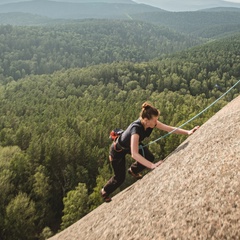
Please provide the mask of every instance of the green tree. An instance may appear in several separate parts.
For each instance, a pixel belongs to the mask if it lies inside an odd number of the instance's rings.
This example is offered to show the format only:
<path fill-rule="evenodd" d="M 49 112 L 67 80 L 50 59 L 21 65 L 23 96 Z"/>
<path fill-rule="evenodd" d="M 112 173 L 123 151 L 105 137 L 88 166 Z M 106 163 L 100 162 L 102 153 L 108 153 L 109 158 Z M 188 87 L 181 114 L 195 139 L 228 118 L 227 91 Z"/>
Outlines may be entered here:
<path fill-rule="evenodd" d="M 54 235 L 50 228 L 49 227 L 45 227 L 40 235 L 40 239 L 39 237 L 40 240 L 45 240 L 53 236 Z"/>
<path fill-rule="evenodd" d="M 96 185 L 93 190 L 93 191 L 89 197 L 89 201 L 90 209 L 92 210 L 96 208 L 98 206 L 103 202 L 102 198 L 99 193 L 100 193 L 100 191 L 103 187 L 107 180 L 111 177 L 112 171 L 110 171 L 109 165 L 106 161 L 101 169 L 100 167 L 99 170 L 99 174 L 96 179 Z"/>
<path fill-rule="evenodd" d="M 37 167 L 36 172 L 33 177 L 34 178 L 33 183 L 32 195 L 34 196 L 34 199 L 36 203 L 36 210 L 37 222 L 38 228 L 43 228 L 50 224 L 53 219 L 53 214 L 51 210 L 51 208 L 49 204 L 49 199 L 51 195 L 50 192 L 51 190 L 50 179 L 47 175 L 47 171 L 45 167 L 41 165 Z"/>
<path fill-rule="evenodd" d="M 68 192 L 66 197 L 63 198 L 64 207 L 62 220 L 61 229 L 65 229 L 66 228 L 78 220 L 85 215 L 88 211 L 88 195 L 87 191 L 86 184 L 82 183 L 79 183 L 77 187 L 73 190 Z"/>
<path fill-rule="evenodd" d="M 11 160 L 14 156 L 20 152 L 20 148 L 13 146 L 15 147 L 0 147 L 0 194 L 1 192 L 0 199 L 0 238 L 2 238 L 3 237 L 4 223 L 5 216 L 6 206 L 9 202 L 13 196 L 14 190 L 15 190 L 12 181 L 14 177 L 14 171 L 11 170 L 10 165 Z"/>
<path fill-rule="evenodd" d="M 21 127 L 17 130 L 16 135 L 16 143 L 22 150 L 26 150 L 29 146 L 31 139 L 31 130 L 27 127 Z"/>
<path fill-rule="evenodd" d="M 5 235 L 6 235 L 6 239 L 19 240 L 31 240 L 36 238 L 36 230 L 34 222 L 35 222 L 35 216 L 36 212 L 35 207 L 35 203 L 24 193 L 19 193 L 16 197 L 12 199 L 8 205 L 7 204 L 6 211 L 5 226 L 6 230 Z"/>

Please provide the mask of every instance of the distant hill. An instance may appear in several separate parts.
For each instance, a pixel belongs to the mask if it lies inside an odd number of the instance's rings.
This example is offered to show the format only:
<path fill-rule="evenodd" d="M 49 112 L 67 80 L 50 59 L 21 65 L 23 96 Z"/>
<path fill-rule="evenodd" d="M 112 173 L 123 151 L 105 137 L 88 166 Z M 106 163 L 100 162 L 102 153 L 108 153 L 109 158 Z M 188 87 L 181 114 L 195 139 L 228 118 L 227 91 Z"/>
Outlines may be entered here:
<path fill-rule="evenodd" d="M 96 18 L 110 18 L 131 19 L 131 15 L 133 14 L 149 12 L 159 12 L 163 11 L 161 9 L 142 4 L 135 4 L 131 1 L 127 1 L 130 3 L 116 3 L 94 2 L 75 3 L 71 2 L 60 2 L 45 0 L 38 0 L 34 1 L 22 2 L 15 3 L 11 3 L 2 5 L 0 9 L 0 13 L 11 13 L 15 12 L 35 14 L 40 15 L 46 17 L 54 18 L 73 19 Z"/>
<path fill-rule="evenodd" d="M 236 32 L 240 32 L 240 16 L 239 12 L 237 8 L 230 11 L 228 7 L 226 12 L 223 8 L 219 8 L 218 11 L 216 9 L 211 11 L 182 12 L 159 12 L 139 14 L 134 15 L 133 18 L 136 19 L 149 22 L 168 27 L 176 31 L 194 35 L 200 37 L 211 38 L 215 37 L 229 33 Z"/>
<path fill-rule="evenodd" d="M 221 7 L 225 8 L 226 7 L 233 7 L 240 8 L 240 3 L 235 3 L 231 1 L 219 0 L 189 0 L 185 1 L 173 0 L 146 0 L 134 0 L 134 1 L 152 5 L 168 11 L 176 12 L 185 11 L 183 12 L 190 11 L 197 11 L 203 9 L 207 9 Z"/>
<path fill-rule="evenodd" d="M 122 0 L 117 1 L 109 0 L 104 0 L 108 2 L 101 2 L 102 0 L 97 1 L 93 0 L 86 2 L 86 0 L 80 0 L 72 2 L 55 1 L 45 0 L 37 0 L 35 1 L 21 2 L 5 4 L 1 5 L 0 12 L 0 24 L 23 25 L 40 25 L 66 23 L 66 22 L 79 19 L 115 19 L 138 20 L 151 23 L 169 28 L 177 32 L 185 34 L 190 34 L 196 37 L 205 38 L 212 38 L 214 39 L 240 32 L 240 8 L 223 7 L 206 9 L 200 11 L 184 12 L 170 12 L 157 8 L 142 4 L 138 4 L 132 1 Z"/>
<path fill-rule="evenodd" d="M 136 4 L 136 2 L 129 0 L 54 0 L 57 2 L 61 2 L 78 3 L 84 3 L 97 2 L 114 3 L 126 3 L 131 4 L 129 3 Z M 0 5 L 3 4 L 15 3 L 19 2 L 32 1 L 40 1 L 38 0 L 0 0 Z M 47 0 L 41 0 L 43 2 Z"/>
<path fill-rule="evenodd" d="M 240 8 L 234 7 L 215 7 L 217 8 L 212 8 L 199 10 L 199 11 L 206 12 L 240 12 Z"/>
<path fill-rule="evenodd" d="M 18 13 L 15 12 L 11 13 L 0 13 L 0 24 L 8 25 L 6 24 L 23 26 L 34 25 L 43 25 L 48 24 L 53 22 L 55 21 L 51 18 L 38 15 L 34 14 L 17 12 Z M 58 22 L 61 23 L 60 19 Z"/>
<path fill-rule="evenodd" d="M 196 1 L 190 1 L 168 0 L 170 1 L 162 0 L 109 0 L 54 0 L 55 2 L 76 3 L 97 3 L 101 2 L 108 3 L 117 3 L 134 4 L 142 2 L 140 3 L 147 5 L 151 5 L 164 10 L 176 12 L 183 11 L 195 11 L 203 9 L 215 8 L 220 7 L 236 7 L 240 8 L 240 4 L 228 1 L 218 0 L 211 0 L 205 1 L 207 0 L 198 1 L 196 4 Z M 30 1 L 40 1 L 38 0 L 0 0 L 0 5 L 19 2 Z M 47 0 L 40 0 L 41 2 L 45 2 Z"/>
<path fill-rule="evenodd" d="M 54 0 L 57 2 L 65 2 L 80 3 L 96 3 L 100 2 L 109 3 L 124 3 L 131 4 L 135 4 L 137 3 L 131 0 Z"/>

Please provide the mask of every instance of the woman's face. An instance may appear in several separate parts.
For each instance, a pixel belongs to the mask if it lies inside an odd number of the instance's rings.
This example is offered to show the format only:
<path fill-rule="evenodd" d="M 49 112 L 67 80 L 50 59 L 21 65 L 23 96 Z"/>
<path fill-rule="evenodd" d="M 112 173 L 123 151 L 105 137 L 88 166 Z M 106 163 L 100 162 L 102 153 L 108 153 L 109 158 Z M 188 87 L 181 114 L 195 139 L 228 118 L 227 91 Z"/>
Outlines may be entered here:
<path fill-rule="evenodd" d="M 146 127 L 149 128 L 147 127 L 154 128 L 156 125 L 158 120 L 158 116 L 153 116 L 151 119 L 147 119 L 146 122 Z"/>

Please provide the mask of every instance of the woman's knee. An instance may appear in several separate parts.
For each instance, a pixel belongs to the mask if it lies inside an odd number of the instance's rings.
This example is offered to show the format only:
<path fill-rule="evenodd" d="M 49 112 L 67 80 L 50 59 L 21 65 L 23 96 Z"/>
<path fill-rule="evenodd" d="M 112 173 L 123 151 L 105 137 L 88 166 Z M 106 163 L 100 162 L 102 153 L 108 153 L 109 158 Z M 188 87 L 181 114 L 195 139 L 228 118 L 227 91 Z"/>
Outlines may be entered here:
<path fill-rule="evenodd" d="M 149 152 L 151 151 L 147 148 L 146 147 L 145 154 L 145 158 L 151 162 L 153 162 L 155 159 L 154 154 L 153 156 L 152 152 Z"/>
<path fill-rule="evenodd" d="M 114 176 L 114 180 L 116 183 L 117 184 L 120 186 L 125 180 L 126 174 L 122 174 L 124 175 Z"/>

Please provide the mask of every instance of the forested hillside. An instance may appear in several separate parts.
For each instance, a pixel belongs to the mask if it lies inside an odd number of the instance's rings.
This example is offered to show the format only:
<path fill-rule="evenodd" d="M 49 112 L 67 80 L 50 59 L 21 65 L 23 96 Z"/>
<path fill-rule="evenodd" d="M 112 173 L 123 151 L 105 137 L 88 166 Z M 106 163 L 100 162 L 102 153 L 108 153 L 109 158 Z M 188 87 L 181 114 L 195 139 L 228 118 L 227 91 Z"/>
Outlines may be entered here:
<path fill-rule="evenodd" d="M 75 66 L 60 67 L 61 71 L 56 71 L 51 74 L 45 74 L 49 71 L 35 72 L 41 65 L 41 61 L 45 61 L 47 67 L 56 62 L 67 62 L 69 58 L 74 62 L 74 52 L 80 52 L 74 42 L 71 27 L 78 35 L 78 28 L 85 33 L 80 23 L 79 27 L 70 24 L 68 31 L 62 31 L 64 38 L 58 40 L 58 35 L 63 28 L 58 26 L 55 31 L 49 32 L 44 28 L 15 28 L 10 26 L 2 27 L 1 38 L 6 40 L 1 46 L 1 53 L 7 54 L 2 60 L 1 67 L 9 55 L 8 65 L 1 70 L 0 103 L 0 232 L 0 239 L 24 240 L 43 239 L 55 232 L 68 226 L 102 203 L 98 192 L 111 173 L 111 169 L 108 163 L 109 133 L 114 127 L 126 128 L 129 123 L 137 118 L 142 103 L 148 100 L 161 110 L 160 120 L 168 124 L 179 126 L 210 104 L 240 78 L 240 36 L 236 35 L 163 58 L 144 63 L 140 62 L 144 57 L 137 58 L 138 54 L 152 53 L 155 49 L 143 47 L 143 52 L 137 51 L 125 59 L 121 55 L 127 45 L 126 54 L 134 50 L 130 35 L 123 48 L 105 44 L 106 53 L 109 45 L 109 57 L 114 47 L 117 55 L 125 61 L 101 64 L 79 68 L 70 68 Z M 149 146 L 157 159 L 162 159 L 174 150 L 186 137 L 180 135 L 173 135 Z M 21 70 L 18 78 L 4 71 L 10 70 L 14 59 L 24 62 L 30 59 L 33 52 L 37 52 L 32 74 L 23 76 Z M 185 128 L 190 128 L 195 125 L 200 125 L 240 92 L 239 85 L 221 101 Z M 88 49 L 88 41 L 83 44 L 90 53 L 96 51 L 98 58 L 105 54 L 96 45 L 99 40 L 98 37 Z M 116 34 L 123 28 L 116 29 L 116 24 L 112 23 L 112 28 L 104 30 Z M 136 36 L 140 33 L 137 26 L 141 29 L 149 25 L 135 24 Z M 94 37 L 102 36 L 94 23 L 91 30 L 97 32 Z M 151 136 L 150 141 L 160 137 L 157 130 Z M 64 58 L 65 44 L 70 54 Z M 120 35 L 108 40 L 109 43 L 115 42 Z M 91 54 L 85 61 L 96 61 Z M 128 178 L 122 189 L 133 181 Z M 147 37 L 155 38 L 153 29 Z M 144 34 L 140 34 L 139 41 L 144 41 Z M 33 32 L 42 38 L 31 37 Z M 133 63 L 133 55 L 137 60 Z M 84 23 L 85 28 L 91 27 Z M 51 54 L 45 56 L 49 50 Z M 24 65 L 23 70 L 28 68 Z M 91 49 L 95 46 L 96 50 Z"/>
<path fill-rule="evenodd" d="M 132 17 L 136 19 L 153 23 L 167 27 L 176 31 L 194 35 L 195 36 L 205 38 L 215 38 L 222 37 L 225 35 L 235 33 L 240 31 L 240 11 L 238 8 L 229 10 L 228 8 L 222 8 L 217 11 L 213 9 L 203 11 L 181 12 L 163 12 L 159 13 L 157 12 L 153 13 L 137 14 Z"/>
<path fill-rule="evenodd" d="M 34 14 L 14 12 L 15 13 L 0 13 L 0 24 L 3 25 L 9 25 L 26 26 L 30 25 L 31 26 L 40 25 L 44 25 L 48 24 L 53 23 L 56 21 L 50 18 Z M 58 20 L 57 20 L 58 22 L 60 21 Z"/>
<path fill-rule="evenodd" d="M 169 28 L 179 33 L 191 34 L 193 36 L 200 38 L 210 38 L 214 39 L 233 34 L 240 31 L 240 8 L 217 8 L 205 9 L 200 11 L 178 12 L 170 12 L 157 8 L 142 4 L 137 4 L 132 1 L 121 1 L 113 3 L 112 1 L 102 3 L 101 1 L 96 2 L 80 1 L 72 3 L 51 1 L 43 1 L 31 1 L 16 3 L 2 5 L 0 9 L 0 24 L 25 25 L 57 25 L 61 22 L 67 24 L 76 19 L 97 19 L 95 20 L 103 19 L 134 20 L 140 20 L 146 22 L 152 23 L 158 26 Z"/>
<path fill-rule="evenodd" d="M 62 2 L 47 0 L 37 0 L 29 1 L 24 1 L 16 3 L 12 3 L 1 5 L 0 13 L 11 13 L 15 12 L 35 14 L 56 19 L 62 18 L 63 19 L 84 19 L 88 18 L 105 19 L 131 19 L 131 14 L 150 12 L 160 12 L 164 10 L 158 8 L 143 4 L 137 4 L 132 1 L 126 1 L 122 2 L 116 1 L 107 2 L 103 1 L 98 1 L 72 2 L 70 1 Z"/>
<path fill-rule="evenodd" d="M 142 22 L 135 21 L 105 20 L 84 20 L 78 22 L 66 24 L 53 25 L 48 27 L 38 26 L 40 27 L 12 26 L 8 25 L 4 26 L 0 26 L 0 72 L 4 77 L 16 80 L 30 74 L 43 74 L 52 73 L 57 70 L 66 69 L 77 67 L 82 67 L 104 63 L 118 62 L 122 61 L 139 62 L 161 57 L 164 55 L 182 50 L 203 43 L 203 41 L 195 38 L 176 33 L 165 28 Z"/>

